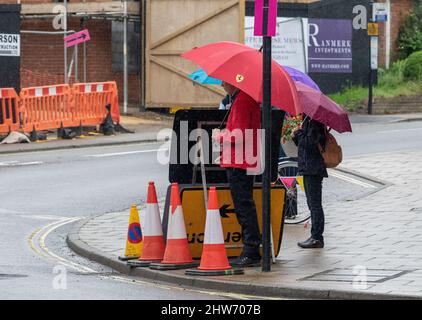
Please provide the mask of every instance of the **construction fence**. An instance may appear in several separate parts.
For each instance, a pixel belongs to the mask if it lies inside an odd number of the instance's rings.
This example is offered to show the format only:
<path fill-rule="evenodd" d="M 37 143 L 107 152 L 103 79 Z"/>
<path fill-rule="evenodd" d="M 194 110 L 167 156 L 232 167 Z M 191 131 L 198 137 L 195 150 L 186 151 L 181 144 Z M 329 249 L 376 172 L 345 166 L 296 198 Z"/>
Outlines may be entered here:
<path fill-rule="evenodd" d="M 71 127 L 100 125 L 107 115 L 106 105 L 110 104 L 111 108 L 110 110 L 114 123 L 120 123 L 120 116 L 117 87 L 116 82 L 112 82 L 65 84 L 52 85 L 46 86 L 22 88 L 19 96 L 13 88 L 0 88 L 0 135 L 14 131 L 29 132 L 41 130 L 50 130 Z"/>

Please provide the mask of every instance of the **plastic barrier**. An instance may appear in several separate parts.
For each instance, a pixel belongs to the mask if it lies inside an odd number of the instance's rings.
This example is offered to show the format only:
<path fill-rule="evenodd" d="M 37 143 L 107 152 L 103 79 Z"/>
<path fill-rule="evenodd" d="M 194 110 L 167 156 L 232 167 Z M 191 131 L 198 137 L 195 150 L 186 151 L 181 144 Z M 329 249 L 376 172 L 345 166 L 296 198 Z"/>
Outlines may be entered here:
<path fill-rule="evenodd" d="M 25 88 L 24 87 L 21 91 L 19 96 L 13 88 L 0 88 L 0 133 L 7 133 L 13 130 L 20 130 L 25 132 L 29 132 L 41 130 L 47 130 L 86 125 L 98 125 L 102 123 L 107 115 L 107 104 L 111 105 L 110 111 L 114 122 L 119 124 L 120 120 L 120 114 L 118 100 L 117 86 L 115 82 L 90 83 L 83 83 L 75 84 L 71 87 L 67 84 Z"/>
<path fill-rule="evenodd" d="M 7 133 L 11 131 L 15 131 L 19 129 L 20 125 L 19 115 L 20 109 L 20 102 L 19 97 L 16 92 L 14 88 L 1 88 L 0 91 L 0 133 Z"/>
<path fill-rule="evenodd" d="M 22 88 L 20 95 L 22 107 L 22 126 L 24 131 L 27 132 L 34 130 L 38 130 L 57 129 L 62 127 L 76 126 L 73 120 L 72 99 L 70 86 L 66 84 L 60 84 L 60 85 L 37 87 L 27 88 Z"/>
<path fill-rule="evenodd" d="M 107 111 L 105 107 L 107 104 L 111 104 L 111 112 L 114 122 L 120 123 L 120 116 L 118 104 L 117 86 L 115 82 L 103 82 L 101 83 L 80 83 L 72 85 L 72 89 L 74 108 L 74 121 L 83 125 L 96 125 L 101 123 L 107 115 Z"/>

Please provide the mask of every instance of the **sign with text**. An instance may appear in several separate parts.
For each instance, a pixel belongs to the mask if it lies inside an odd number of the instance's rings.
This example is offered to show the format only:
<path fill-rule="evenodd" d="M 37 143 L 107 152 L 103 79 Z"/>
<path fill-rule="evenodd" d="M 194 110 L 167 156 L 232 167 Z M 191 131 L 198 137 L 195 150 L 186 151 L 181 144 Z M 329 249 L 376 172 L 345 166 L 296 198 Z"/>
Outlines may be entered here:
<path fill-rule="evenodd" d="M 309 72 L 322 73 L 352 73 L 352 21 L 343 19 L 309 19 L 309 36 L 308 59 L 308 64 Z"/>
<path fill-rule="evenodd" d="M 86 29 L 83 30 L 68 36 L 64 37 L 64 40 L 66 47 L 70 47 L 78 44 L 86 42 L 90 40 L 90 36 L 88 30 Z"/>
<path fill-rule="evenodd" d="M 388 7 L 386 3 L 373 3 L 373 21 L 380 22 L 386 22 L 388 19 Z"/>
<path fill-rule="evenodd" d="M 370 54 L 371 52 L 371 70 L 377 70 L 378 68 L 378 37 L 371 37 Z"/>
<path fill-rule="evenodd" d="M 17 57 L 20 56 L 20 35 L 18 34 L 6 34 L 0 33 L 0 56 L 13 56 Z"/>
<path fill-rule="evenodd" d="M 193 258 L 200 258 L 202 253 L 202 246 L 204 239 L 204 235 L 206 216 L 204 201 L 204 196 L 202 186 L 192 186 L 190 187 L 183 187 L 181 191 L 181 198 L 188 241 Z M 238 257 L 242 251 L 243 245 L 241 228 L 236 217 L 236 212 L 231 195 L 229 186 L 217 186 L 217 191 L 220 215 L 223 229 L 223 235 L 227 251 L 229 257 Z M 275 255 L 277 256 L 280 250 L 282 237 L 284 204 L 286 191 L 283 187 L 277 186 L 271 188 L 271 222 Z M 254 186 L 253 197 L 255 202 L 260 230 L 262 230 L 262 188 L 259 186 Z"/>
<path fill-rule="evenodd" d="M 307 60 L 306 56 L 307 44 L 307 28 L 308 30 L 307 18 L 290 18 L 278 17 L 276 21 L 277 25 L 277 30 L 276 34 L 272 39 L 272 58 L 281 65 L 291 67 L 306 73 L 306 64 Z M 254 17 L 246 16 L 245 19 L 245 29 L 244 40 L 245 44 L 253 48 L 259 49 L 262 45 L 262 37 L 254 36 Z"/>
<path fill-rule="evenodd" d="M 254 36 L 268 36 L 272 37 L 276 35 L 276 29 L 277 7 L 277 0 L 267 0 L 267 4 L 268 6 L 266 11 L 264 5 L 265 0 L 255 0 L 255 9 L 254 32 Z"/>

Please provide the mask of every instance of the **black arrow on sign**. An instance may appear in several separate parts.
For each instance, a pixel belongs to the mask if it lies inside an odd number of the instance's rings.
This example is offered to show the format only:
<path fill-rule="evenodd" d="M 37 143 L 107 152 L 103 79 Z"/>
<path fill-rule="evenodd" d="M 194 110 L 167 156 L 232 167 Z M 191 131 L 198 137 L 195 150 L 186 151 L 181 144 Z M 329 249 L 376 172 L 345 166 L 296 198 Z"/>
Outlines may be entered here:
<path fill-rule="evenodd" d="M 77 40 L 82 39 L 84 40 L 87 36 L 86 34 L 83 34 L 78 37 L 73 39 L 71 39 L 66 41 L 68 44 Z"/>
<path fill-rule="evenodd" d="M 226 204 L 227 205 L 223 205 L 219 210 L 220 212 L 220 216 L 223 218 L 227 218 L 230 217 L 226 214 L 230 213 L 234 213 L 236 212 L 234 208 L 228 208 L 231 206 Z"/>

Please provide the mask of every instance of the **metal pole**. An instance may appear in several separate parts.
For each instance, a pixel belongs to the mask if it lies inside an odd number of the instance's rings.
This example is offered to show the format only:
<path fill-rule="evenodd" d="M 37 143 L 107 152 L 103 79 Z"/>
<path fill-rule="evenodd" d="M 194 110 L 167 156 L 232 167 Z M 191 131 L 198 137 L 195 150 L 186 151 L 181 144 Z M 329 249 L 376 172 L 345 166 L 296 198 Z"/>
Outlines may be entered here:
<path fill-rule="evenodd" d="M 83 45 L 83 82 L 86 83 L 87 81 L 87 66 L 86 55 L 87 51 L 86 42 L 84 42 Z M 86 25 L 85 24 L 85 17 L 81 19 L 81 24 L 80 26 L 81 30 L 85 29 Z M 85 0 L 84 1 L 85 3 Z"/>
<path fill-rule="evenodd" d="M 124 75 L 123 79 L 124 85 L 123 91 L 124 89 L 124 99 L 123 110 L 123 114 L 127 114 L 128 92 L 128 71 L 127 50 L 127 2 L 128 1 L 124 0 L 124 12 L 123 33 L 123 65 L 124 63 L 123 70 Z"/>
<path fill-rule="evenodd" d="M 387 21 L 385 25 L 386 30 L 385 31 L 385 44 L 386 42 L 385 49 L 385 60 L 386 58 L 385 65 L 386 69 L 390 69 L 390 60 L 391 40 L 391 18 L 392 20 L 391 13 L 391 2 L 390 0 L 386 0 L 387 10 Z"/>
<path fill-rule="evenodd" d="M 370 68 L 369 75 L 369 82 L 368 99 L 368 114 L 371 115 L 373 111 L 372 112 L 373 108 L 373 72 L 372 68 Z"/>
<path fill-rule="evenodd" d="M 268 36 L 263 36 L 263 92 L 262 115 L 262 128 L 264 129 L 265 139 L 264 167 L 262 193 L 262 223 L 263 227 L 262 236 L 263 255 L 262 268 L 262 272 L 269 272 L 271 269 L 271 244 L 270 240 L 271 206 L 271 124 L 271 54 L 272 39 Z M 263 34 L 267 35 L 268 15 L 269 4 L 268 0 L 264 0 L 263 25 Z"/>
<path fill-rule="evenodd" d="M 75 52 L 75 68 L 74 72 L 75 78 L 75 83 L 78 83 L 78 45 L 76 44 L 74 48 Z"/>
<path fill-rule="evenodd" d="M 65 43 L 64 46 L 64 82 L 67 83 L 68 83 L 67 70 L 67 47 Z M 64 25 L 65 37 L 67 34 L 67 0 L 64 0 L 65 13 L 64 14 Z"/>
<path fill-rule="evenodd" d="M 307 42 L 305 32 L 304 23 L 303 18 L 298 18 L 300 19 L 302 35 L 303 48 L 304 64 L 304 69 L 305 73 L 308 73 L 307 58 L 306 50 L 307 46 L 306 47 Z"/>
<path fill-rule="evenodd" d="M 85 84 L 87 81 L 87 49 L 86 42 L 84 42 L 83 45 L 83 70 L 84 76 L 83 74 L 84 82 Z"/>

